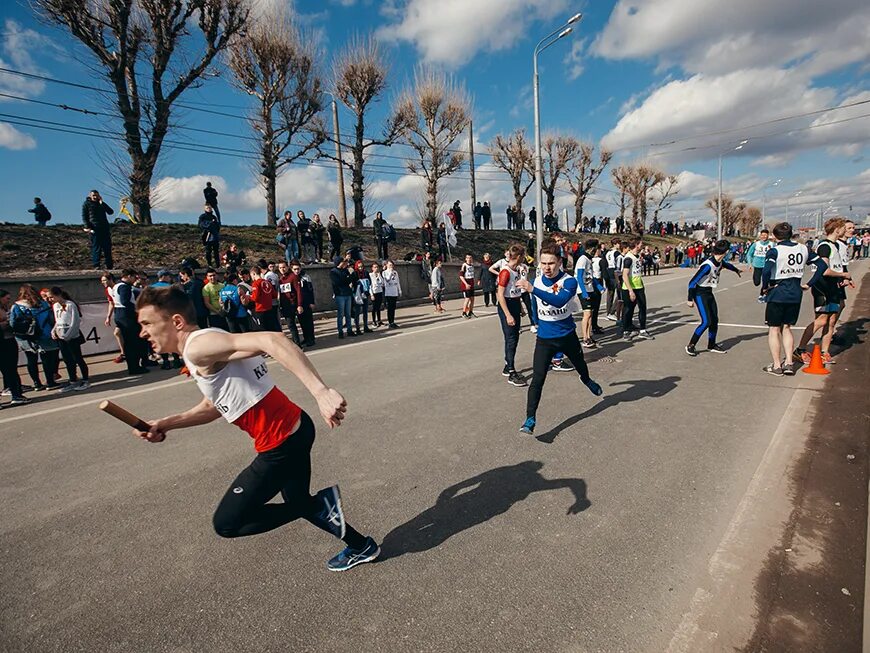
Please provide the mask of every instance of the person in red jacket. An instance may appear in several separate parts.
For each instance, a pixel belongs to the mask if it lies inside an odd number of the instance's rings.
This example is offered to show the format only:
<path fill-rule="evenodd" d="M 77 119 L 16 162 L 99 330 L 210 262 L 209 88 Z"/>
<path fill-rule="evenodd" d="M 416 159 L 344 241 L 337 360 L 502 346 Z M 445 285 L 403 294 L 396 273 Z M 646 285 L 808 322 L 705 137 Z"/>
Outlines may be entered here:
<path fill-rule="evenodd" d="M 283 261 L 278 264 L 278 271 L 280 279 L 279 291 L 280 295 L 279 299 L 280 313 L 284 317 L 294 343 L 301 346 L 301 341 L 297 324 L 297 319 L 304 311 L 302 300 L 302 291 L 298 275 L 292 272 L 291 267 L 300 263 L 294 258 L 289 265 Z"/>
<path fill-rule="evenodd" d="M 258 266 L 253 266 L 250 270 L 253 281 L 250 297 L 254 304 L 254 312 L 258 323 L 263 331 L 281 332 L 282 330 L 272 306 L 277 299 L 278 292 L 271 282 L 263 276 L 264 270 Z"/>

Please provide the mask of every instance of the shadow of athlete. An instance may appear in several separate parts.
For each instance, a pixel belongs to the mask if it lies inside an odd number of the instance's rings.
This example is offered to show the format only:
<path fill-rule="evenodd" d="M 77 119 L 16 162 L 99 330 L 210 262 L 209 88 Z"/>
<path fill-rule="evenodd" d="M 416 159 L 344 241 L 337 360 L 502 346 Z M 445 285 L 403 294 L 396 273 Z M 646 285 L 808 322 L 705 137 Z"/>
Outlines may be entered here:
<path fill-rule="evenodd" d="M 456 484 L 442 491 L 434 505 L 388 533 L 381 544 L 381 560 L 406 554 L 427 551 L 440 545 L 456 534 L 485 522 L 496 516 L 506 512 L 516 503 L 525 499 L 534 492 L 568 488 L 574 493 L 575 501 L 567 510 L 566 514 L 578 514 L 592 505 L 586 496 L 587 486 L 583 479 L 567 478 L 548 480 L 539 473 L 544 463 L 537 461 L 526 461 L 515 465 L 496 468 Z"/>
<path fill-rule="evenodd" d="M 615 394 L 606 394 L 602 400 L 583 413 L 568 418 L 550 430 L 537 436 L 538 441 L 551 444 L 561 432 L 583 420 L 598 414 L 607 409 L 622 403 L 628 403 L 649 397 L 661 397 L 676 388 L 678 382 L 682 378 L 678 376 L 671 376 L 660 379 L 648 380 L 625 381 L 610 384 L 611 388 L 624 385 L 631 386 Z"/>

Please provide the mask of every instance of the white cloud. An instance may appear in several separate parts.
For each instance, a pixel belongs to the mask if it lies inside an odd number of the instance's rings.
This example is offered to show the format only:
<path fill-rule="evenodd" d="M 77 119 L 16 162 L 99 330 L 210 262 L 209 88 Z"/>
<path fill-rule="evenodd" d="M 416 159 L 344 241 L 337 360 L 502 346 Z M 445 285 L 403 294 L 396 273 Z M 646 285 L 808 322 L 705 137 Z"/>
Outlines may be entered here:
<path fill-rule="evenodd" d="M 8 123 L 0 122 L 0 148 L 4 148 L 12 150 L 27 150 L 36 148 L 36 140 L 28 134 L 20 131 Z"/>
<path fill-rule="evenodd" d="M 47 38 L 32 30 L 22 28 L 20 24 L 11 19 L 7 19 L 3 26 L 2 44 L 0 44 L 0 67 L 38 74 L 42 72 L 30 55 L 33 50 L 52 46 Z M 42 80 L 32 79 L 7 73 L 0 73 L 0 92 L 27 97 L 31 97 L 41 94 L 46 86 Z M 0 98 L 0 101 L 6 101 L 6 98 Z"/>
<path fill-rule="evenodd" d="M 657 89 L 638 106 L 626 113 L 602 140 L 602 144 L 612 149 L 635 147 L 652 143 L 663 143 L 696 135 L 698 139 L 653 148 L 653 152 L 673 152 L 672 160 L 713 158 L 746 137 L 751 140 L 741 154 L 755 156 L 780 152 L 796 139 L 785 134 L 782 139 L 753 138 L 790 128 L 799 128 L 809 123 L 811 119 L 749 130 L 749 125 L 781 117 L 785 112 L 797 114 L 820 110 L 835 103 L 836 91 L 830 88 L 813 88 L 804 74 L 796 70 L 764 69 L 740 70 L 723 76 L 695 75 L 688 79 L 673 81 Z M 737 130 L 730 134 L 705 136 L 709 131 Z M 819 145 L 815 136 L 811 146 Z"/>
<path fill-rule="evenodd" d="M 656 161 L 673 163 L 696 159 L 712 159 L 744 138 L 751 140 L 741 153 L 755 158 L 753 165 L 784 166 L 801 150 L 826 147 L 829 156 L 860 156 L 870 135 L 865 119 L 820 127 L 866 111 L 865 107 L 850 109 L 753 128 L 748 125 L 836 105 L 849 92 L 819 85 L 813 80 L 852 63 L 870 60 L 870 6 L 864 0 L 835 0 L 826 4 L 807 0 L 734 0 L 723 5 L 716 0 L 619 0 L 606 25 L 586 53 L 612 59 L 656 59 L 660 70 L 675 66 L 689 75 L 633 95 L 623 104 L 621 118 L 602 141 L 610 148 L 647 147 L 647 152 L 673 151 Z M 677 140 L 673 146 L 650 148 L 647 144 Z M 712 131 L 734 130 L 727 134 L 704 136 Z"/>
<path fill-rule="evenodd" d="M 567 68 L 569 80 L 575 80 L 585 71 L 585 51 L 587 43 L 587 38 L 580 40 L 575 40 L 572 44 L 571 49 L 565 57 L 564 62 Z"/>
<path fill-rule="evenodd" d="M 425 61 L 454 67 L 467 63 L 479 52 L 489 52 L 512 48 L 527 36 L 530 25 L 539 20 L 549 19 L 566 12 L 569 0 L 442 0 L 438 3 L 427 0 L 406 0 L 402 5 L 388 4 L 386 14 L 393 22 L 377 30 L 378 37 L 385 40 L 413 43 Z"/>
<path fill-rule="evenodd" d="M 784 65 L 805 58 L 816 74 L 837 68 L 850 62 L 865 60 L 870 52 L 870 42 L 866 37 L 870 23 L 870 6 L 863 0 L 834 0 L 822 3 L 810 0 L 732 0 L 724 4 L 717 0 L 619 0 L 605 27 L 592 45 L 593 52 L 606 58 L 617 59 L 658 58 L 663 65 L 676 64 L 688 71 L 720 74 L 748 67 Z"/>
<path fill-rule="evenodd" d="M 246 188 L 234 190 L 222 176 L 198 174 L 186 177 L 164 177 L 157 181 L 153 188 L 154 195 L 159 198 L 159 211 L 175 214 L 200 214 L 204 201 L 202 190 L 208 180 L 219 192 L 219 203 L 221 210 L 237 211 L 265 210 L 266 203 L 262 187 L 251 180 Z M 309 165 L 305 166 L 291 166 L 279 177 L 277 185 L 277 208 L 279 213 L 296 206 L 322 203 L 324 197 L 334 197 L 336 193 L 333 172 L 325 167 Z M 320 215 L 337 212 L 337 208 L 322 209 Z"/>

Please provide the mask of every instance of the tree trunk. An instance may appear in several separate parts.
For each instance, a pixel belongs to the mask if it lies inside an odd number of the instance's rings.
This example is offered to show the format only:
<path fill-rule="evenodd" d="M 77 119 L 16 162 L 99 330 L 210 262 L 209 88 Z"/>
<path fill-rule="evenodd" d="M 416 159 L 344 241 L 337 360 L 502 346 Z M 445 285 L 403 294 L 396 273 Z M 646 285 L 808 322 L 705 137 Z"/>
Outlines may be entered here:
<path fill-rule="evenodd" d="M 585 201 L 585 196 L 581 194 L 576 194 L 575 197 L 574 208 L 575 206 L 575 227 L 581 224 L 582 220 L 583 209 Z"/>
<path fill-rule="evenodd" d="M 435 223 L 437 217 L 438 203 L 437 197 L 438 183 L 438 178 L 427 178 L 427 187 L 426 191 L 427 195 L 426 204 L 426 210 L 429 222 L 431 223 Z"/>
<path fill-rule="evenodd" d="M 151 189 L 151 181 L 156 160 L 152 162 L 143 155 L 132 157 L 133 170 L 129 176 L 130 188 L 130 202 L 132 206 L 135 220 L 138 224 L 147 225 L 152 225 L 150 193 Z"/>
<path fill-rule="evenodd" d="M 547 213 L 555 215 L 554 207 L 555 199 L 555 192 L 554 188 L 545 188 L 547 211 Z"/>
<path fill-rule="evenodd" d="M 264 166 L 262 183 L 264 187 L 266 202 L 266 207 L 267 219 L 266 224 L 269 226 L 276 226 L 277 218 L 276 175 L 273 165 L 268 167 Z"/>
<path fill-rule="evenodd" d="M 620 210 L 619 217 L 624 220 L 625 216 L 626 202 L 626 194 L 623 189 L 620 194 L 620 207 L 619 205 Z"/>
<path fill-rule="evenodd" d="M 365 213 L 364 212 L 364 134 L 364 113 L 361 112 L 357 114 L 357 121 L 355 127 L 355 142 L 352 151 L 353 158 L 352 179 L 352 198 L 354 209 L 354 226 L 360 228 L 364 226 Z"/>

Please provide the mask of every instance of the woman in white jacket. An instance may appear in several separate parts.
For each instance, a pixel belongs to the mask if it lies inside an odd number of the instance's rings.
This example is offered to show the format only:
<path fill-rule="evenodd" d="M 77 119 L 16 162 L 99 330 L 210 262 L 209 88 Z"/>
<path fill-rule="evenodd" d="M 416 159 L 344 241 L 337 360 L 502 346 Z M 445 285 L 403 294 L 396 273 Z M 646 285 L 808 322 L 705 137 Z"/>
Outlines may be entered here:
<path fill-rule="evenodd" d="M 401 296 L 402 292 L 398 273 L 392 260 L 387 260 L 382 275 L 384 283 L 384 296 L 387 308 L 388 324 L 389 328 L 399 328 L 395 321 L 395 315 L 397 299 Z"/>
<path fill-rule="evenodd" d="M 85 341 L 81 331 L 81 313 L 78 306 L 65 291 L 58 287 L 52 287 L 50 291 L 50 298 L 55 318 L 55 324 L 52 331 L 52 338 L 58 342 L 63 359 L 69 375 L 70 384 L 61 389 L 83 390 L 89 387 L 89 372 L 88 367 L 82 355 L 81 346 Z M 78 378 L 77 367 L 81 372 L 81 379 Z"/>

